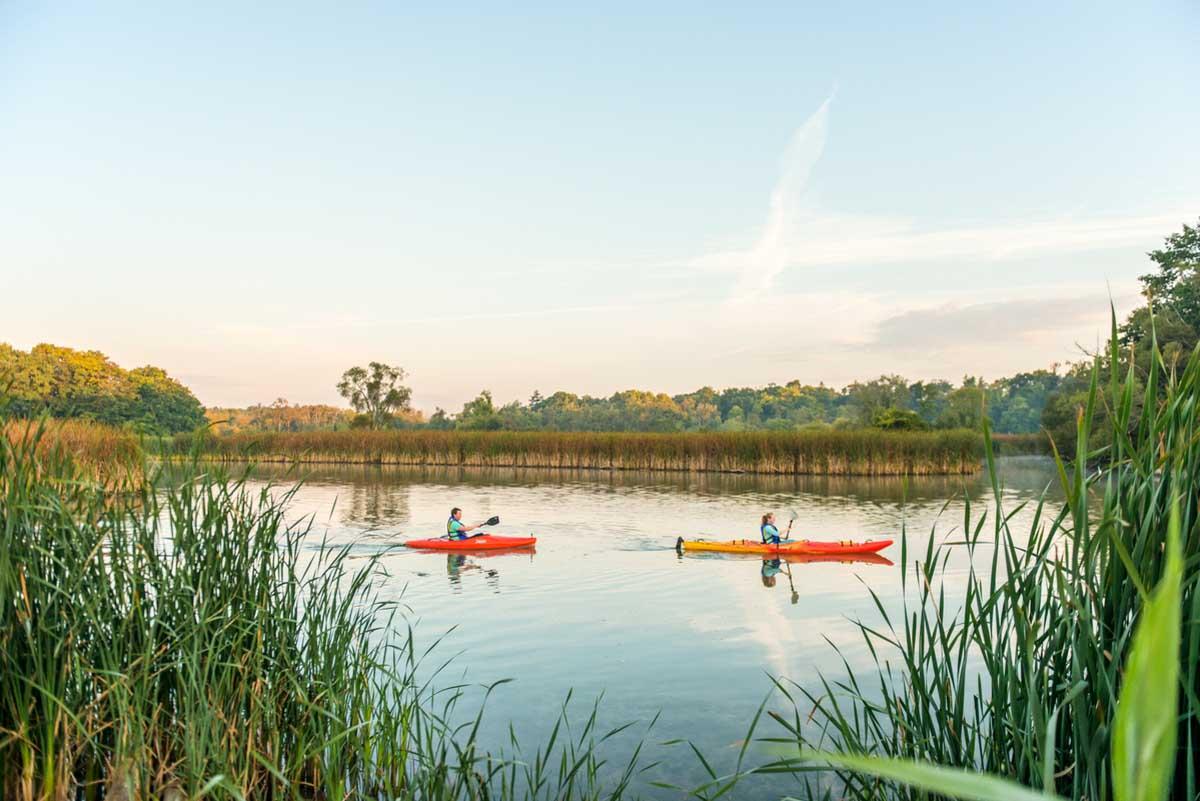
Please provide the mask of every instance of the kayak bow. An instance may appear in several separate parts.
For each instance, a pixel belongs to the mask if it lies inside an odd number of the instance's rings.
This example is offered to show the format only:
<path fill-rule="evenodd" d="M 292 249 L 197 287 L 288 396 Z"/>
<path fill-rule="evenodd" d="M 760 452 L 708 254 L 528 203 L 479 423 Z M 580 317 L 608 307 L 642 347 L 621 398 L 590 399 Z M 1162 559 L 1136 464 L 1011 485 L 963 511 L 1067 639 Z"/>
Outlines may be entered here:
<path fill-rule="evenodd" d="M 738 540 L 724 541 L 688 540 L 679 538 L 676 544 L 676 550 L 740 553 L 815 555 L 841 555 L 874 554 L 893 544 L 893 540 L 839 541 L 820 541 L 806 540 L 786 541 L 779 544 L 767 544 L 760 541 L 742 539 Z"/>
<path fill-rule="evenodd" d="M 440 538 L 420 539 L 409 540 L 404 543 L 406 547 L 426 550 L 453 551 L 497 550 L 504 549 L 523 548 L 533 546 L 537 541 L 536 537 L 509 537 L 487 534 L 460 540 L 449 540 L 444 537 Z"/>

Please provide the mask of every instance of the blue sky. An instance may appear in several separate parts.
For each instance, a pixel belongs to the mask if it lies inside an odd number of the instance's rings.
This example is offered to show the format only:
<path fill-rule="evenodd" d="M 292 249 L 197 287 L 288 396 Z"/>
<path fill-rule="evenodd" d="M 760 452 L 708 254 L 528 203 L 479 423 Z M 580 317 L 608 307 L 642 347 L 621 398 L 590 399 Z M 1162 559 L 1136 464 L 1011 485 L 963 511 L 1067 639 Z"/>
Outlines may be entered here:
<path fill-rule="evenodd" d="M 694 4 L 552 5 L 54 4 L 0 3 L 0 339 L 25 348 L 42 341 L 103 350 L 125 366 L 155 363 L 184 379 L 207 404 L 335 401 L 335 380 L 346 367 L 375 358 L 407 367 L 417 406 L 454 408 L 486 386 L 502 401 L 561 388 L 601 395 L 632 386 L 665 391 L 798 380 L 836 384 L 896 371 L 914 378 L 1000 375 L 1071 359 L 1103 333 L 1110 294 L 1122 313 L 1133 306 L 1146 252 L 1200 213 L 1200 102 L 1200 8 L 1193 2 L 1153 3 L 855 5 L 749 4 L 699 10 Z"/>

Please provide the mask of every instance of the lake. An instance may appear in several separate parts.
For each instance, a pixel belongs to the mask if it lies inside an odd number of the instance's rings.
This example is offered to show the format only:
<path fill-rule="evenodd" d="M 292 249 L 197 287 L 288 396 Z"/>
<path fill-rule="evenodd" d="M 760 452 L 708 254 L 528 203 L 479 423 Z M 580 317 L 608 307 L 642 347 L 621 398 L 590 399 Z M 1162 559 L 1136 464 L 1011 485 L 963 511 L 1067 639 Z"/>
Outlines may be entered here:
<path fill-rule="evenodd" d="M 976 516 L 992 503 L 987 475 L 911 479 L 486 469 L 435 469 L 305 465 L 296 472 L 270 466 L 255 468 L 255 483 L 305 481 L 291 505 L 292 517 L 313 516 L 311 543 L 347 546 L 355 559 L 379 556 L 388 576 L 379 583 L 385 597 L 403 599 L 420 645 L 444 637 L 426 667 L 454 658 L 436 679 L 439 686 L 513 679 L 493 692 L 484 719 L 484 742 L 507 745 L 509 722 L 526 745 L 544 738 L 569 691 L 574 692 L 571 719 L 582 723 L 599 695 L 604 727 L 661 716 L 646 741 L 689 738 L 720 772 L 731 768 L 755 711 L 772 690 L 770 675 L 815 688 L 819 671 L 835 679 L 844 676 L 843 655 L 855 669 L 871 670 L 872 659 L 851 619 L 881 622 L 868 587 L 890 611 L 901 609 L 900 564 L 792 563 L 776 570 L 757 556 L 676 554 L 677 536 L 756 537 L 761 514 L 774 510 L 783 524 L 796 512 L 793 536 L 821 539 L 899 538 L 902 526 L 908 530 L 910 560 L 921 554 L 935 525 L 938 540 L 960 540 L 966 501 Z M 462 506 L 467 523 L 499 514 L 498 534 L 538 536 L 537 550 L 463 556 L 397 549 L 405 539 L 440 535 L 451 507 Z M 1006 513 L 1044 493 L 1054 510 L 1062 499 L 1051 461 L 1037 457 L 1008 457 L 997 462 Z M 654 747 L 648 750 L 654 778 L 691 785 L 705 780 L 704 769 L 686 746 Z M 797 793 L 794 778 L 763 777 L 734 796 Z M 641 724 L 614 741 L 613 756 L 625 753 L 646 730 Z M 475 688 L 457 709 L 463 718 L 473 714 L 483 693 Z M 1015 531 L 1028 530 L 1032 507 L 1014 516 Z M 968 567 L 961 557 L 946 572 L 951 585 Z M 679 793 L 640 785 L 645 795 L 670 798 Z M 777 724 L 766 720 L 757 736 L 779 734 Z M 776 693 L 767 708 L 792 711 Z M 751 763 L 767 758 L 759 746 L 750 747 Z M 899 543 L 882 554 L 899 563 Z"/>

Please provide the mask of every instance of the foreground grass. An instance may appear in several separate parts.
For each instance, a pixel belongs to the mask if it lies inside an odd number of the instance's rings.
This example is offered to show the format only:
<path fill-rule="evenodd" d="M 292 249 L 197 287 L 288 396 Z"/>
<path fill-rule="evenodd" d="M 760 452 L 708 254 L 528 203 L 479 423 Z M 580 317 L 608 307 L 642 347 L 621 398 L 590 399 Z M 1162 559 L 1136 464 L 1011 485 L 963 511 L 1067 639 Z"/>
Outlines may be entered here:
<path fill-rule="evenodd" d="M 209 459 L 333 463 L 652 470 L 847 475 L 909 475 L 968 474 L 978 472 L 982 458 L 982 438 L 978 433 L 963 431 L 925 432 L 887 432 L 872 430 L 804 432 L 687 433 L 671 434 L 548 432 L 479 432 L 422 430 L 382 431 L 340 431 L 191 436 L 180 435 L 171 442 L 167 452 L 187 457 L 198 450 Z"/>
<path fill-rule="evenodd" d="M 300 557 L 304 530 L 283 520 L 284 499 L 249 493 L 240 482 L 204 476 L 156 492 L 140 479 L 104 489 L 42 428 L 17 437 L 0 437 L 0 794 L 7 801 L 78 799 L 352 799 L 599 798 L 599 763 L 592 746 L 609 735 L 596 731 L 594 715 L 570 738 L 559 738 L 519 762 L 490 757 L 474 741 L 477 723 L 453 727 L 461 687 L 437 693 L 415 679 L 420 656 L 393 605 L 379 601 L 371 587 L 374 565 L 351 573 L 343 551 L 323 552 L 310 563 Z M 619 799 L 636 770 L 637 750 L 603 794 Z"/>
<path fill-rule="evenodd" d="M 1121 366 L 1114 327 L 1108 365 L 1097 364 L 1090 400 L 1079 421 L 1079 445 L 1071 467 L 1057 462 L 1067 501 L 1061 512 L 1050 516 L 1039 503 L 1031 531 L 1013 531 L 992 469 L 996 513 L 990 517 L 967 508 L 960 530 L 917 555 L 901 550 L 908 599 L 901 616 L 891 617 L 879 603 L 880 624 L 860 624 L 861 634 L 875 659 L 874 671 L 825 680 L 819 688 L 780 684 L 783 691 L 811 710 L 778 717 L 786 732 L 774 740 L 807 749 L 869 755 L 990 772 L 1045 791 L 1077 799 L 1135 798 L 1118 785 L 1130 767 L 1110 763 L 1131 749 L 1114 744 L 1114 724 L 1134 630 L 1146 609 L 1150 590 L 1165 573 L 1168 531 L 1178 531 L 1180 619 L 1176 617 L 1178 669 L 1158 674 L 1179 687 L 1179 706 L 1169 702 L 1164 715 L 1178 737 L 1134 743 L 1141 750 L 1167 747 L 1162 789 L 1136 798 L 1200 798 L 1200 433 L 1196 413 L 1200 394 L 1200 352 L 1194 353 L 1181 374 L 1167 374 L 1160 355 L 1143 384 Z M 926 798 L 923 792 L 880 780 L 879 763 L 854 758 L 835 760 L 846 786 L 843 797 L 855 799 Z M 1088 433 L 1102 406 L 1111 425 L 1103 451 L 1088 451 Z M 1156 690 L 1144 686 L 1129 692 L 1144 708 Z M 961 575 L 942 577 L 969 559 L 965 595 Z M 795 763 L 787 760 L 765 770 L 796 771 Z M 1174 698 L 1172 687 L 1162 687 L 1157 697 Z M 1147 387 L 1144 397 L 1134 400 L 1138 385 Z"/>

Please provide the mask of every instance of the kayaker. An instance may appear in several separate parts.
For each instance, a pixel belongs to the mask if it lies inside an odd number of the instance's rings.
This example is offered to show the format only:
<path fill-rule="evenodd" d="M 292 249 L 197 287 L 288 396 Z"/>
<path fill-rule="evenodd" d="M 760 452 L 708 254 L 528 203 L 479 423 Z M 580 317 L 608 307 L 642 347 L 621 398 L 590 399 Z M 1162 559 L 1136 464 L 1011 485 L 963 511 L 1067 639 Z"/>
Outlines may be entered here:
<path fill-rule="evenodd" d="M 775 524 L 775 514 L 769 512 L 762 516 L 760 531 L 763 544 L 779 544 L 782 540 L 787 538 L 787 533 L 781 537 L 778 529 Z"/>
<path fill-rule="evenodd" d="M 454 506 L 451 510 L 446 526 L 446 535 L 448 539 L 455 540 L 461 540 L 469 538 L 465 533 L 474 529 L 479 528 L 482 524 L 467 525 L 462 522 L 462 509 Z"/>

